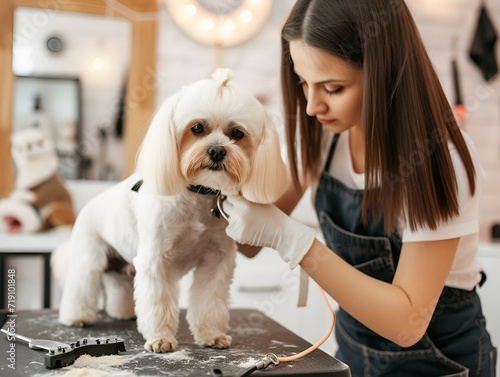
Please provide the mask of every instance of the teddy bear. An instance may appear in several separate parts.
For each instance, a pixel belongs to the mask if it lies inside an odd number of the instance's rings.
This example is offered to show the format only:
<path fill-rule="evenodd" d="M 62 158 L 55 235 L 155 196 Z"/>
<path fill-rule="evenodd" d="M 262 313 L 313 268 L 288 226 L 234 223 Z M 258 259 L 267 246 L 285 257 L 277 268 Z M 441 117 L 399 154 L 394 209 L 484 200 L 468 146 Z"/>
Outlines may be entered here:
<path fill-rule="evenodd" d="M 15 188 L 7 198 L 0 200 L 0 233 L 15 234 L 22 234 L 39 232 L 51 228 L 64 225 L 73 225 L 75 218 L 71 197 L 61 181 L 58 172 L 58 159 L 53 141 L 49 138 L 36 126 L 15 131 L 11 136 L 11 151 L 16 171 Z"/>

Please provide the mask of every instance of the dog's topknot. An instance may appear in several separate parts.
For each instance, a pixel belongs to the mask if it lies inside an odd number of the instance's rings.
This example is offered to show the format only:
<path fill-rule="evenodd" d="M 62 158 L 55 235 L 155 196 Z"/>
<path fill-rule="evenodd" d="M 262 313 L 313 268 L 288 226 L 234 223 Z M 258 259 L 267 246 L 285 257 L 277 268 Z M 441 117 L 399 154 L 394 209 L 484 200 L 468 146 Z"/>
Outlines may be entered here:
<path fill-rule="evenodd" d="M 220 86 L 225 87 L 230 80 L 232 79 L 233 75 L 233 73 L 231 69 L 225 68 L 219 68 L 215 70 L 216 71 L 212 74 L 212 78 L 217 81 L 220 85 Z"/>

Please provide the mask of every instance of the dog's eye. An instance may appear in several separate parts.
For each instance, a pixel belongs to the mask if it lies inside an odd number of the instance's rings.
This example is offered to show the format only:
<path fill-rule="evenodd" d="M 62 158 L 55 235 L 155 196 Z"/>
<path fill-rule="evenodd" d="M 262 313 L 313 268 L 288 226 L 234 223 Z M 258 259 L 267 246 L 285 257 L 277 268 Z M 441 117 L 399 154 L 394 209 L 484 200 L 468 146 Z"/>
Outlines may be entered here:
<path fill-rule="evenodd" d="M 191 127 L 192 132 L 197 135 L 203 134 L 204 132 L 204 128 L 202 124 L 198 123 Z"/>
<path fill-rule="evenodd" d="M 231 137 L 234 139 L 239 140 L 243 138 L 244 137 L 244 133 L 240 130 L 236 128 L 231 131 Z"/>

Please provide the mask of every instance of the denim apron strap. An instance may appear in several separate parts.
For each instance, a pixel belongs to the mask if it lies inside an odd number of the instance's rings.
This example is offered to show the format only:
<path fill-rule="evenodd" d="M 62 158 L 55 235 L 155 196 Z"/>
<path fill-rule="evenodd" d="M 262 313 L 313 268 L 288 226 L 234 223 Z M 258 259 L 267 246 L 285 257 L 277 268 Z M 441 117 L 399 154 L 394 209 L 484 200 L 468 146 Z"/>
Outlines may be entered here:
<path fill-rule="evenodd" d="M 325 162 L 324 172 L 328 173 L 329 172 L 332 159 L 340 134 L 335 134 L 333 138 L 332 143 L 329 150 L 327 157 L 326 164 Z"/>

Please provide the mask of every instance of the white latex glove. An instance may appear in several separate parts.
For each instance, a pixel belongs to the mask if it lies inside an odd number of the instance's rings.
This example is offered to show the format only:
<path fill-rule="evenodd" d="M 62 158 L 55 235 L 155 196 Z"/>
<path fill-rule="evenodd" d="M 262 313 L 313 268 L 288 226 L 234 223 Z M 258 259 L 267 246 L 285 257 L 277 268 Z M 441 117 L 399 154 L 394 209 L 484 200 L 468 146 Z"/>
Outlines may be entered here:
<path fill-rule="evenodd" d="M 275 206 L 271 204 L 258 204 L 252 203 L 239 196 L 229 196 L 223 203 L 223 210 L 228 216 L 228 221 L 229 225 L 226 228 L 226 234 L 237 242 L 254 246 L 267 247 L 277 250 L 281 258 L 289 264 L 292 269 L 296 267 L 310 248 L 315 238 L 315 229 L 309 227 L 289 217 Z"/>

